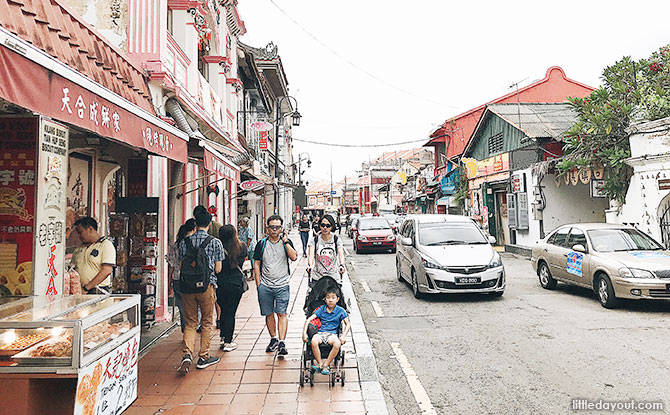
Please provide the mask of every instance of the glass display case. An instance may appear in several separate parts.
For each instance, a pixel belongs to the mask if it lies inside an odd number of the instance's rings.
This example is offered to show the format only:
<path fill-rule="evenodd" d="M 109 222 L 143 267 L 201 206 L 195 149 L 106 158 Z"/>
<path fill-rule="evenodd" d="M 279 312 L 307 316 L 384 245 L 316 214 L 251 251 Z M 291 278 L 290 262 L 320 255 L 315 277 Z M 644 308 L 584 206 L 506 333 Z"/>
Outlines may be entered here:
<path fill-rule="evenodd" d="M 56 296 L 50 299 L 45 296 L 26 297 L 0 304 L 0 373 L 41 373 L 76 374 L 80 369 L 99 359 L 140 332 L 140 295 L 111 295 L 86 295 Z"/>

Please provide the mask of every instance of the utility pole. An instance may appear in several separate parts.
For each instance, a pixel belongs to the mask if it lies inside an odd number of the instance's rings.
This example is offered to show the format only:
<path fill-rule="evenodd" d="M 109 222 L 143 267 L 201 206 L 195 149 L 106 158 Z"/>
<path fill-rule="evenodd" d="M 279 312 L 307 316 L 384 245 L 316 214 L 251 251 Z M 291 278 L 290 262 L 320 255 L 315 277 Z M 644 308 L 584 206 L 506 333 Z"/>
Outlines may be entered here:
<path fill-rule="evenodd" d="M 279 162 L 279 136 L 281 116 L 280 115 L 280 110 L 281 100 L 277 98 L 276 103 L 276 111 L 275 134 L 275 162 L 274 177 L 275 179 L 273 184 L 274 196 L 274 213 L 278 215 L 279 185 L 279 172 L 278 168 Z"/>

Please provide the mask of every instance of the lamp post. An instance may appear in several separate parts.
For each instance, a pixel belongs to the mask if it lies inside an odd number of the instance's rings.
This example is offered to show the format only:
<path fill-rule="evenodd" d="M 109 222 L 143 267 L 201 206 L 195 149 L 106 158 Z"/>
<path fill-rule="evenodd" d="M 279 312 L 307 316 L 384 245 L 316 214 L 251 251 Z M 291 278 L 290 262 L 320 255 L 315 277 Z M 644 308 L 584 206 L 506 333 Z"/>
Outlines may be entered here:
<path fill-rule="evenodd" d="M 279 171 L 278 167 L 279 163 L 279 134 L 280 124 L 285 114 L 281 112 L 281 106 L 285 99 L 293 99 L 296 109 L 290 113 L 292 120 L 292 126 L 299 126 L 301 117 L 297 109 L 298 105 L 297 100 L 293 97 L 286 95 L 281 97 L 277 100 L 276 109 L 275 138 L 275 168 L 274 175 L 277 186 L 274 193 L 274 213 L 278 215 L 279 189 Z"/>
<path fill-rule="evenodd" d="M 308 167 L 312 166 L 311 165 L 311 161 L 309 153 L 305 152 L 301 153 L 300 153 L 298 158 L 298 162 L 293 164 L 297 164 L 298 170 L 298 185 L 302 185 L 301 175 L 302 173 L 301 169 L 302 155 L 305 154 L 307 155 L 307 159 L 306 157 Z"/>

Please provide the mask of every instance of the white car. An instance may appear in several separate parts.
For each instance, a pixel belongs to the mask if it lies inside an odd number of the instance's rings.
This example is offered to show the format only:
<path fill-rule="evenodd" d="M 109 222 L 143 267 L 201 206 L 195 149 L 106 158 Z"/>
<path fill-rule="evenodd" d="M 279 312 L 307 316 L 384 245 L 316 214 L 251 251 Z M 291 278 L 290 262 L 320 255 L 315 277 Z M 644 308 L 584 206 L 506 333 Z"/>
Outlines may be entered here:
<path fill-rule="evenodd" d="M 486 234 L 468 217 L 456 215 L 408 215 L 399 231 L 396 258 L 397 277 L 401 281 L 405 280 L 410 283 L 415 297 L 419 298 L 425 293 L 487 293 L 495 297 L 502 296 L 506 285 L 505 273 L 501 257 L 493 248 L 492 244 L 496 239 Z"/>

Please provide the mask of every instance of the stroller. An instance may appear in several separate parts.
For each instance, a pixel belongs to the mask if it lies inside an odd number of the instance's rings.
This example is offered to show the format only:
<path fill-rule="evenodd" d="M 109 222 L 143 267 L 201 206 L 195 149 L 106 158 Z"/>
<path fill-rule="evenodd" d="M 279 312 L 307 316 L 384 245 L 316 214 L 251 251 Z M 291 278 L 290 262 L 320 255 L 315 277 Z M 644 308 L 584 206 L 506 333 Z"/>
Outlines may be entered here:
<path fill-rule="evenodd" d="M 325 276 L 320 279 L 313 285 L 306 298 L 304 309 L 306 317 L 311 316 L 317 308 L 325 304 L 323 299 L 328 291 L 335 291 L 339 298 L 338 305 L 348 311 L 346 304 L 340 285 L 331 277 Z M 314 371 L 311 367 L 314 363 L 314 357 L 311 345 L 312 338 L 318 331 L 318 327 L 310 323 L 307 332 L 309 340 L 303 346 L 301 361 L 299 385 L 302 386 L 308 381 L 311 387 L 314 385 Z M 343 387 L 345 383 L 345 373 L 343 369 L 345 358 L 345 352 L 341 349 L 332 362 L 334 367 L 330 374 L 330 383 L 333 387 L 338 381 Z M 326 359 L 333 346 L 321 344 L 319 347 L 322 359 Z M 343 327 L 341 323 L 337 333 L 338 337 L 342 333 Z"/>

